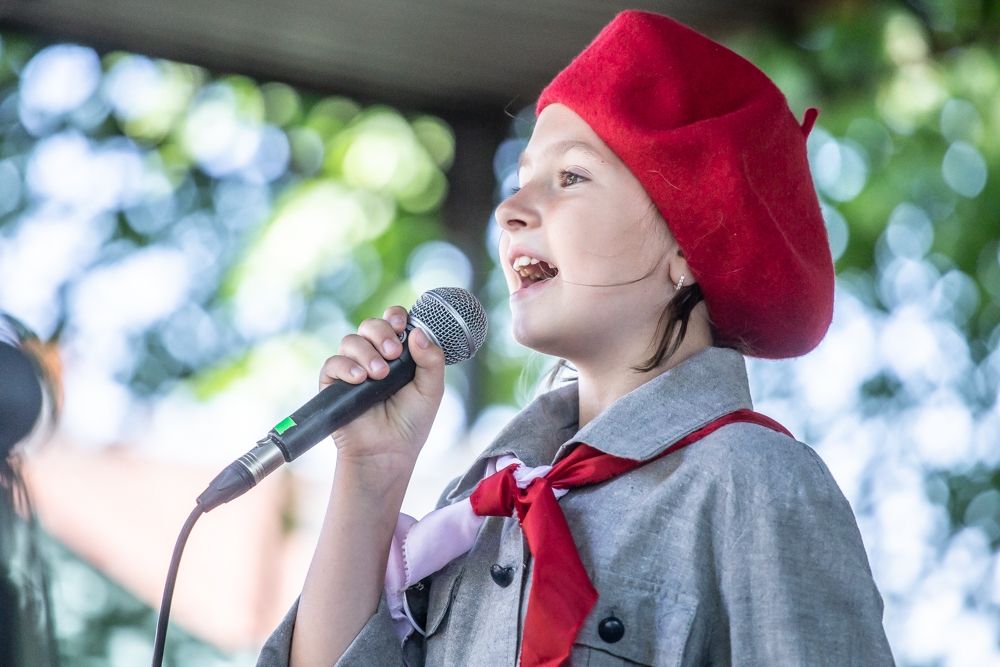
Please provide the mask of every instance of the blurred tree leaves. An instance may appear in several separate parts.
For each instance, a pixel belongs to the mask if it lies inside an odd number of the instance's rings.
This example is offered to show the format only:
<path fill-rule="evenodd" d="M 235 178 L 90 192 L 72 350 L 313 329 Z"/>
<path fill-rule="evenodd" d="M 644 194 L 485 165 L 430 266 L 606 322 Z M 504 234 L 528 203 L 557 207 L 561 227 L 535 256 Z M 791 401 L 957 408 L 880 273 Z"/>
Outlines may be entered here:
<path fill-rule="evenodd" d="M 125 342 L 136 354 L 119 368 L 117 379 L 139 395 L 157 395 L 184 378 L 207 372 L 215 380 L 199 383 L 200 391 L 225 389 L 219 378 L 237 376 L 244 356 L 253 345 L 277 333 L 293 331 L 322 313 L 338 312 L 346 322 L 380 313 L 388 298 L 414 297 L 406 288 L 405 259 L 422 242 L 441 237 L 440 208 L 446 193 L 445 170 L 455 148 L 447 124 L 423 114 L 409 119 L 389 107 L 362 108 L 348 98 L 302 93 L 282 83 L 260 84 L 239 74 L 214 77 L 200 68 L 123 53 L 106 54 L 101 61 L 101 83 L 76 110 L 25 109 L 22 74 L 29 59 L 40 76 L 67 66 L 66 57 L 13 34 L 3 38 L 3 158 L 24 176 L 35 165 L 51 185 L 42 193 L 26 177 L 21 201 L 0 220 L 0 232 L 14 241 L 39 211 L 79 209 L 79 202 L 59 200 L 63 175 L 50 163 L 39 166 L 38 151 L 50 138 L 81 137 L 92 158 L 115 140 L 141 161 L 143 174 L 110 170 L 100 176 L 121 182 L 127 198 L 98 212 L 115 218 L 116 224 L 91 261 L 57 278 L 59 293 L 72 294 L 89 273 L 147 248 L 176 248 L 192 258 L 185 280 L 193 283 L 181 308 L 168 308 L 131 329 Z M 56 299 L 41 321 L 57 339 L 67 327 L 101 327 L 75 318 L 71 300 Z M 339 280 L 358 256 L 366 259 L 353 273 L 374 280 Z M 89 104 L 99 110 L 85 124 L 76 112 Z"/>

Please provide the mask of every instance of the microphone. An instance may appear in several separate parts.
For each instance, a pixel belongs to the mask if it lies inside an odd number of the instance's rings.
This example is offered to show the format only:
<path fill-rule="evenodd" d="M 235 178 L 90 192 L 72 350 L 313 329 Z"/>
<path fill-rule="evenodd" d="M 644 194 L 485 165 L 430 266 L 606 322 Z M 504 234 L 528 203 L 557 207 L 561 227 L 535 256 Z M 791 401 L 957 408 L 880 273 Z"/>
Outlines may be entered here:
<path fill-rule="evenodd" d="M 274 426 L 251 450 L 225 468 L 196 500 L 204 513 L 243 494 L 284 463 L 294 460 L 342 426 L 359 416 L 372 406 L 386 400 L 414 378 L 416 367 L 405 341 L 414 327 L 418 327 L 445 353 L 445 363 L 449 365 L 472 357 L 486 340 L 487 320 L 482 304 L 469 291 L 459 288 L 436 288 L 423 293 L 410 310 L 406 328 L 399 337 L 404 349 L 399 358 L 388 361 L 389 374 L 381 380 L 368 379 L 357 385 L 344 382 L 333 382 L 297 410 Z"/>

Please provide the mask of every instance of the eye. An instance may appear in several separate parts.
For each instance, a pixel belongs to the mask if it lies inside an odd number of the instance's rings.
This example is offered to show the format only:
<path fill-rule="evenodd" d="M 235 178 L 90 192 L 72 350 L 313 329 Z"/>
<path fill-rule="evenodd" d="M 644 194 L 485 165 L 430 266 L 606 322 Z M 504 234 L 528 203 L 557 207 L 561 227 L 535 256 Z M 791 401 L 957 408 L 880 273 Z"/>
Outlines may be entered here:
<path fill-rule="evenodd" d="M 584 176 L 567 170 L 562 170 L 559 174 L 560 183 L 564 188 L 587 180 Z"/>

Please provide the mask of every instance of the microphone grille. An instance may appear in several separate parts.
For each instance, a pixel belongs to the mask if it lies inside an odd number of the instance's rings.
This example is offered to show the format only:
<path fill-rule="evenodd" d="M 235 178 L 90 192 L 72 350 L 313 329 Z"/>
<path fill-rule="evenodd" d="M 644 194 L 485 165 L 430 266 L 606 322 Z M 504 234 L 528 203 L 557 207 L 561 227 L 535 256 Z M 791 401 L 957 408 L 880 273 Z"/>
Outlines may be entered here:
<path fill-rule="evenodd" d="M 416 325 L 421 326 L 444 352 L 446 365 L 472 358 L 485 341 L 487 332 L 487 318 L 483 306 L 475 296 L 465 289 L 450 287 L 442 287 L 429 290 L 421 295 L 410 310 L 410 319 Z"/>

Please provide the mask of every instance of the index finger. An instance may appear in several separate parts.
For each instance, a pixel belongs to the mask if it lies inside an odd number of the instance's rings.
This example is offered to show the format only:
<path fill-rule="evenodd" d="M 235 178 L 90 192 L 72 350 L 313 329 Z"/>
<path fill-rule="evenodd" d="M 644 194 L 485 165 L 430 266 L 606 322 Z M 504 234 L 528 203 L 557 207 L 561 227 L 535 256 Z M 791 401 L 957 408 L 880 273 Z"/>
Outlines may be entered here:
<path fill-rule="evenodd" d="M 392 327 L 397 333 L 401 333 L 405 329 L 408 318 L 408 311 L 400 305 L 388 307 L 384 313 L 384 319 L 388 321 Z"/>

